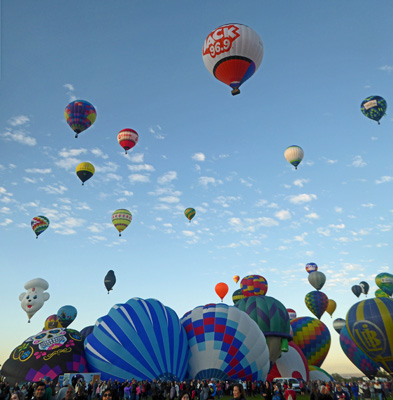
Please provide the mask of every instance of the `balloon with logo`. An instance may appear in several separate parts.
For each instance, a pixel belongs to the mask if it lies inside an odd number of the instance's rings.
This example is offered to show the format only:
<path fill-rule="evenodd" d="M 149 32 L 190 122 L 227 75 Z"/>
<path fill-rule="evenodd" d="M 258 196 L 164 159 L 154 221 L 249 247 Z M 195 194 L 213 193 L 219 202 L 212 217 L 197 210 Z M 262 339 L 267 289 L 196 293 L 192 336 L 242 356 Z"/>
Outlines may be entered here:
<path fill-rule="evenodd" d="M 123 232 L 130 224 L 132 220 L 132 216 L 131 212 L 125 209 L 119 209 L 112 213 L 112 222 L 115 227 L 118 231 L 119 233 L 119 237 L 121 236 L 121 232 Z"/>
<path fill-rule="evenodd" d="M 378 287 L 381 289 L 390 296 L 392 296 L 393 294 L 393 275 L 388 273 L 380 273 L 375 277 L 375 281 Z"/>
<path fill-rule="evenodd" d="M 74 306 L 68 305 L 67 305 L 60 307 L 57 313 L 58 320 L 61 325 L 63 328 L 67 328 L 75 319 L 77 315 L 77 310 Z"/>
<path fill-rule="evenodd" d="M 318 270 L 318 268 L 317 264 L 311 262 L 311 263 L 306 264 L 305 268 L 308 273 L 310 273 Z"/>
<path fill-rule="evenodd" d="M 351 289 L 352 291 L 356 296 L 357 297 L 359 297 L 362 292 L 362 287 L 361 289 L 360 285 L 353 285 Z"/>
<path fill-rule="evenodd" d="M 333 314 L 336 309 L 337 305 L 335 301 L 331 299 L 328 300 L 328 305 L 326 309 L 326 312 L 332 317 Z"/>
<path fill-rule="evenodd" d="M 237 283 L 238 283 L 238 282 L 240 279 L 239 275 L 235 275 L 233 278 L 234 282 Z"/>
<path fill-rule="evenodd" d="M 361 110 L 364 115 L 368 118 L 378 122 L 380 125 L 380 119 L 386 114 L 387 106 L 387 102 L 383 97 L 379 96 L 370 96 L 362 101 L 361 106 Z"/>
<path fill-rule="evenodd" d="M 195 216 L 196 212 L 194 208 L 187 208 L 184 212 L 184 213 L 186 217 L 189 221 L 190 223 L 191 221 Z"/>
<path fill-rule="evenodd" d="M 377 298 L 367 299 L 357 303 L 351 307 L 347 314 L 346 322 L 346 326 L 351 337 L 358 347 L 389 374 L 393 374 L 393 300 L 389 298 Z"/>
<path fill-rule="evenodd" d="M 84 131 L 88 128 L 95 122 L 97 114 L 94 106 L 90 103 L 84 100 L 77 100 L 68 104 L 65 110 L 65 117 L 66 121 L 71 128 L 75 133 L 75 138 L 78 138 L 78 134 Z"/>
<path fill-rule="evenodd" d="M 48 218 L 44 216 L 36 216 L 38 217 L 34 217 L 31 222 L 31 226 L 33 230 L 36 235 L 36 238 L 48 228 L 50 223 Z"/>
<path fill-rule="evenodd" d="M 221 301 L 222 303 L 224 298 L 228 292 L 229 289 L 227 284 L 222 282 L 216 284 L 215 289 L 216 294 L 220 297 Z"/>
<path fill-rule="evenodd" d="M 369 289 L 369 284 L 367 282 L 363 281 L 359 283 L 360 288 L 361 286 L 362 292 L 362 293 L 366 295 L 367 296 Z"/>
<path fill-rule="evenodd" d="M 268 289 L 268 284 L 266 280 L 263 276 L 257 275 L 248 275 L 241 280 L 240 286 L 242 293 L 245 297 L 258 296 L 262 296 L 266 294 Z"/>
<path fill-rule="evenodd" d="M 240 86 L 254 74 L 259 67 L 262 61 L 264 49 L 262 40 L 254 30 L 245 25 L 234 23 L 219 26 L 207 36 L 203 46 L 203 59 L 205 66 L 214 77 L 232 88 L 231 95 L 236 95 L 240 93 Z"/>
<path fill-rule="evenodd" d="M 328 298 L 323 292 L 317 291 L 313 291 L 308 293 L 305 297 L 305 303 L 308 309 L 319 319 L 320 319 L 323 314 L 326 310 L 328 306 L 329 299 Z"/>
<path fill-rule="evenodd" d="M 44 328 L 44 330 L 54 329 L 57 328 L 61 328 L 61 325 L 56 314 L 52 314 L 54 315 L 50 315 L 45 321 Z"/>
<path fill-rule="evenodd" d="M 89 334 L 85 340 L 85 352 L 90 371 L 96 371 L 101 373 L 101 379 L 106 381 L 111 380 L 124 381 L 132 377 L 139 381 L 150 381 L 154 379 L 180 381 L 184 379 L 187 370 L 189 354 L 188 343 L 186 333 L 175 311 L 154 299 L 132 298 L 125 303 L 113 305 L 108 314 L 96 320 L 93 332 Z"/>
<path fill-rule="evenodd" d="M 104 284 L 108 293 L 111 291 L 116 282 L 116 278 L 115 274 L 113 270 L 109 270 L 104 279 Z"/>
<path fill-rule="evenodd" d="M 344 326 L 341 331 L 340 336 L 340 344 L 343 351 L 353 364 L 365 375 L 370 379 L 374 379 L 374 378 L 379 370 L 379 366 L 368 356 L 360 349 L 352 339 L 349 334 L 346 326 Z"/>
<path fill-rule="evenodd" d="M 251 319 L 255 321 L 265 336 L 269 350 L 269 354 L 270 362 L 273 363 L 280 357 L 282 352 L 288 351 L 288 340 L 292 340 L 292 336 L 290 333 L 290 322 L 288 313 L 285 307 L 281 302 L 274 298 L 269 296 L 253 296 L 251 297 L 247 297 L 239 301 L 236 305 L 237 308 L 249 315 Z"/>
<path fill-rule="evenodd" d="M 299 146 L 295 145 L 294 145 L 287 147 L 287 148 L 284 153 L 284 155 L 285 159 L 297 169 L 298 165 L 300 164 L 304 157 L 304 153 L 303 149 Z"/>
<path fill-rule="evenodd" d="M 288 308 L 287 310 L 289 317 L 290 321 L 296 318 L 297 316 L 297 314 L 295 310 Z"/>
<path fill-rule="evenodd" d="M 123 129 L 118 133 L 117 138 L 118 142 L 123 149 L 125 150 L 125 154 L 127 154 L 127 151 L 131 149 L 138 143 L 139 137 L 138 133 L 135 130 L 131 129 Z"/>
<path fill-rule="evenodd" d="M 27 282 L 24 286 L 26 292 L 21 293 L 19 297 L 21 304 L 22 309 L 25 311 L 28 317 L 28 323 L 35 314 L 38 311 L 42 308 L 45 302 L 49 299 L 50 295 L 46 290 L 48 289 L 49 285 L 47 281 L 41 278 L 36 278 Z"/>
<path fill-rule="evenodd" d="M 245 297 L 242 293 L 242 289 L 237 289 L 237 290 L 233 292 L 232 296 L 232 300 L 235 306 L 241 299 L 245 298 Z"/>
<path fill-rule="evenodd" d="M 248 380 L 253 381 L 265 380 L 270 366 L 269 357 L 269 352 L 265 336 L 254 321 L 244 312 L 233 306 L 220 303 L 196 307 L 182 316 L 181 323 L 186 330 L 190 353 L 188 364 L 188 375 L 190 379 Z"/>
<path fill-rule="evenodd" d="M 308 279 L 309 283 L 317 290 L 320 290 L 324 285 L 326 281 L 326 277 L 322 272 L 318 271 L 314 271 L 310 273 L 309 272 Z"/>
<path fill-rule="evenodd" d="M 324 323 L 316 319 L 309 317 L 300 317 L 291 321 L 292 331 L 293 329 L 293 342 L 299 346 L 306 358 L 309 365 L 321 366 L 327 355 L 331 344 L 331 338 L 329 330 Z"/>
<path fill-rule="evenodd" d="M 390 296 L 385 292 L 381 289 L 377 289 L 375 292 L 375 297 L 378 297 L 376 298 L 381 297 L 390 298 Z"/>
<path fill-rule="evenodd" d="M 309 377 L 310 381 L 314 381 L 315 382 L 319 381 L 322 382 L 330 382 L 335 383 L 334 379 L 328 372 L 321 368 L 317 366 L 311 365 L 309 365 Z"/>
<path fill-rule="evenodd" d="M 342 329 L 345 325 L 346 323 L 345 319 L 339 318 L 338 318 L 333 321 L 333 327 L 336 331 L 336 332 L 340 334 Z"/>
<path fill-rule="evenodd" d="M 76 168 L 76 174 L 81 181 L 82 181 L 82 185 L 93 176 L 95 172 L 95 168 L 91 163 L 87 162 L 81 162 Z"/>

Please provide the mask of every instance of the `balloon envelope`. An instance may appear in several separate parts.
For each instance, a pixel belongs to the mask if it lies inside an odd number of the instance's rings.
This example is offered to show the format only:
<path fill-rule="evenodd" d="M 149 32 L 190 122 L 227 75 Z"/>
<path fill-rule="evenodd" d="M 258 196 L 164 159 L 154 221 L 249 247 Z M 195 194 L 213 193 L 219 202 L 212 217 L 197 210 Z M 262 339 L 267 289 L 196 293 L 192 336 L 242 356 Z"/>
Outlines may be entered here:
<path fill-rule="evenodd" d="M 332 315 L 336 309 L 337 305 L 335 301 L 331 299 L 328 300 L 328 305 L 326 309 L 326 311 L 331 317 Z"/>
<path fill-rule="evenodd" d="M 36 235 L 36 238 L 48 228 L 50 223 L 48 218 L 44 216 L 36 216 L 38 217 L 34 217 L 31 222 L 31 226 L 33 230 Z"/>
<path fill-rule="evenodd" d="M 263 56 L 263 44 L 261 39 L 256 32 L 246 25 L 232 23 L 220 26 L 210 33 L 205 40 L 203 48 L 203 60 L 206 67 L 211 74 L 217 79 L 231 87 L 233 96 L 240 93 L 239 87 L 254 74 L 261 64 Z"/>
<path fill-rule="evenodd" d="M 268 289 L 268 284 L 266 280 L 263 276 L 257 275 L 248 275 L 241 280 L 240 286 L 242 293 L 245 297 L 258 296 L 262 296 L 266 294 Z"/>
<path fill-rule="evenodd" d="M 301 147 L 296 145 L 291 145 L 293 146 L 290 146 L 285 150 L 284 155 L 285 159 L 297 169 L 298 166 L 302 160 L 304 156 L 304 152 L 302 148 Z"/>
<path fill-rule="evenodd" d="M 378 287 L 390 296 L 392 296 L 393 294 L 393 275 L 388 273 L 380 273 L 375 277 L 375 281 Z"/>
<path fill-rule="evenodd" d="M 390 296 L 385 292 L 381 289 L 377 289 L 375 292 L 375 297 L 383 297 L 390 298 Z"/>
<path fill-rule="evenodd" d="M 359 285 L 362 289 L 362 293 L 366 295 L 368 294 L 369 288 L 369 284 L 367 282 L 363 281 L 359 283 Z"/>
<path fill-rule="evenodd" d="M 322 272 L 318 271 L 314 271 L 309 273 L 308 278 L 309 283 L 317 290 L 320 290 L 324 285 L 326 281 L 326 277 Z"/>
<path fill-rule="evenodd" d="M 118 142 L 123 149 L 125 150 L 125 154 L 127 154 L 127 151 L 131 149 L 138 143 L 139 137 L 138 133 L 135 130 L 131 129 L 122 129 L 118 134 L 117 138 Z"/>
<path fill-rule="evenodd" d="M 196 213 L 195 209 L 193 208 L 187 208 L 184 212 L 185 215 L 187 219 L 191 222 L 191 221 L 194 217 Z"/>
<path fill-rule="evenodd" d="M 322 292 L 318 291 L 312 291 L 307 294 L 305 298 L 305 303 L 308 309 L 319 319 L 320 319 L 323 314 L 326 310 L 328 305 L 329 300 L 326 295 Z"/>
<path fill-rule="evenodd" d="M 238 301 L 246 297 L 242 294 L 242 289 L 237 289 L 237 290 L 233 292 L 232 296 L 232 300 L 235 306 L 238 302 Z"/>
<path fill-rule="evenodd" d="M 362 292 L 362 287 L 361 289 L 360 285 L 353 285 L 351 289 L 354 294 L 358 297 L 359 297 Z"/>
<path fill-rule="evenodd" d="M 60 323 L 56 314 L 52 314 L 54 315 L 50 315 L 45 321 L 44 328 L 44 330 L 48 330 L 62 327 Z"/>
<path fill-rule="evenodd" d="M 119 236 L 121 236 L 121 232 L 125 230 L 130 224 L 132 220 L 132 216 L 131 212 L 125 209 L 117 209 L 112 215 L 112 222 L 115 227 L 118 231 L 119 232 Z"/>
<path fill-rule="evenodd" d="M 227 284 L 222 282 L 217 284 L 216 283 L 215 290 L 216 294 L 220 297 L 221 301 L 223 301 L 223 299 L 226 295 L 227 294 L 229 289 Z"/>
<path fill-rule="evenodd" d="M 317 367 L 318 366 L 309 365 L 309 375 L 310 381 L 318 382 L 317 381 L 328 383 L 326 382 L 334 382 L 334 378 L 327 372 L 321 368 Z"/>
<path fill-rule="evenodd" d="M 97 114 L 94 106 L 90 103 L 86 101 L 82 100 L 77 100 L 68 104 L 65 110 L 65 118 L 68 124 L 71 128 L 76 134 L 75 137 L 77 138 L 79 133 L 82 132 L 88 128 L 95 122 Z"/>
<path fill-rule="evenodd" d="M 81 162 L 76 168 L 76 173 L 78 177 L 82 182 L 82 185 L 89 179 L 93 176 L 95 172 L 95 168 L 91 163 L 87 162 Z"/>
<path fill-rule="evenodd" d="M 366 117 L 376 121 L 379 123 L 380 119 L 385 115 L 387 107 L 387 102 L 383 97 L 379 96 L 370 96 L 362 101 L 361 106 L 361 111 Z"/>
<path fill-rule="evenodd" d="M 307 264 L 306 264 L 305 268 L 308 273 L 310 273 L 318 270 L 318 268 L 317 264 L 313 263 L 309 263 Z"/>
<path fill-rule="evenodd" d="M 112 290 L 112 289 L 116 282 L 116 279 L 115 274 L 113 270 L 109 270 L 105 277 L 104 282 L 104 283 L 109 295 L 109 291 Z"/>
<path fill-rule="evenodd" d="M 290 321 L 296 318 L 297 316 L 296 311 L 292 309 L 288 308 L 287 310 L 289 317 Z"/>
<path fill-rule="evenodd" d="M 338 318 L 333 321 L 333 327 L 336 331 L 336 332 L 340 334 L 341 331 L 344 326 L 345 326 L 346 322 L 345 320 L 341 318 Z"/>
<path fill-rule="evenodd" d="M 77 315 L 77 311 L 75 307 L 70 305 L 65 305 L 60 308 L 57 313 L 58 320 L 63 328 L 67 328 L 75 319 Z"/>
<path fill-rule="evenodd" d="M 235 275 L 233 278 L 234 282 L 237 283 L 238 283 L 238 282 L 240 279 L 239 275 Z"/>

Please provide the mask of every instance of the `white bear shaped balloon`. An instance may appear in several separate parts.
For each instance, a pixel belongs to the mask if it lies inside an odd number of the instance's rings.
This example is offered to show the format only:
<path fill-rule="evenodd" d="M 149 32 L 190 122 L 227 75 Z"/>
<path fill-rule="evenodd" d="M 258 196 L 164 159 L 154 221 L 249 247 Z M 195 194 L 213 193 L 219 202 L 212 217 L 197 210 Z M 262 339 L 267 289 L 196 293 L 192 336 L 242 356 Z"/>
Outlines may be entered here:
<path fill-rule="evenodd" d="M 30 320 L 35 313 L 44 306 L 44 302 L 48 300 L 50 296 L 49 293 L 44 291 L 48 289 L 49 285 L 47 281 L 41 278 L 37 278 L 27 282 L 24 286 L 26 292 L 20 294 L 19 299 L 21 302 L 21 306 L 23 310 L 27 313 L 29 320 L 30 324 Z"/>

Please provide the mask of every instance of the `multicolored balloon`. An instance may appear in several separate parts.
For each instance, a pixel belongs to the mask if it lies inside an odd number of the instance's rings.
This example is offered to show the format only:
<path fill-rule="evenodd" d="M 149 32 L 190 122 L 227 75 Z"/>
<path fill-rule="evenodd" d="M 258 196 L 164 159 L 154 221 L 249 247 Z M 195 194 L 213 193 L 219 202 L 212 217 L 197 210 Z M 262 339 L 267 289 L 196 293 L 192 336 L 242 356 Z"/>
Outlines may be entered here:
<path fill-rule="evenodd" d="M 284 153 L 284 158 L 285 156 L 286 161 L 293 165 L 296 169 L 304 157 L 304 153 L 303 149 L 299 146 L 295 145 L 292 145 L 287 148 Z"/>
<path fill-rule="evenodd" d="M 93 105 L 87 101 L 81 100 L 77 100 L 68 104 L 65 110 L 65 118 L 68 124 L 75 133 L 76 133 L 75 138 L 77 138 L 78 134 L 82 132 L 88 128 L 95 122 L 97 114 L 95 109 Z"/>
<path fill-rule="evenodd" d="M 299 346 L 306 358 L 309 365 L 321 366 L 327 355 L 330 348 L 331 338 L 329 330 L 324 323 L 316 319 L 309 317 L 300 317 L 291 321 L 291 325 L 293 330 L 293 342 Z"/>
<path fill-rule="evenodd" d="M 205 40 L 203 48 L 203 60 L 205 65 L 208 70 L 215 78 L 228 85 L 232 88 L 232 95 L 236 95 L 240 93 L 240 86 L 254 74 L 261 64 L 263 56 L 263 43 L 261 39 L 255 31 L 245 25 L 232 23 L 220 26 L 210 33 Z"/>
<path fill-rule="evenodd" d="M 241 299 L 247 297 L 243 295 L 242 290 L 243 289 L 237 289 L 237 290 L 233 292 L 232 296 L 232 300 L 235 306 Z"/>
<path fill-rule="evenodd" d="M 375 281 L 378 287 L 381 289 L 390 296 L 392 296 L 393 294 L 393 275 L 388 273 L 380 273 L 375 277 Z"/>
<path fill-rule="evenodd" d="M 358 297 L 359 297 L 361 293 L 362 295 L 362 289 L 360 285 L 353 285 L 351 289 L 354 294 L 355 294 L 357 298 Z"/>
<path fill-rule="evenodd" d="M 235 275 L 233 278 L 234 282 L 237 283 L 238 283 L 238 282 L 240 279 L 239 275 Z"/>
<path fill-rule="evenodd" d="M 381 297 L 390 298 L 390 296 L 385 292 L 381 289 L 377 289 L 375 292 L 375 297 L 379 298 Z"/>
<path fill-rule="evenodd" d="M 366 295 L 368 294 L 369 288 L 369 284 L 367 282 L 363 281 L 359 283 L 359 285 L 362 289 L 362 293 Z"/>
<path fill-rule="evenodd" d="M 320 319 L 323 314 L 326 310 L 328 305 L 329 300 L 327 296 L 322 292 L 318 291 L 313 291 L 308 293 L 305 297 L 305 303 L 308 309 L 319 319 Z"/>
<path fill-rule="evenodd" d="M 308 278 L 309 283 L 317 290 L 320 290 L 324 285 L 326 281 L 326 277 L 322 272 L 318 271 L 314 271 L 309 273 Z"/>
<path fill-rule="evenodd" d="M 125 209 L 119 209 L 112 213 L 112 222 L 115 227 L 118 231 L 119 233 L 119 237 L 121 236 L 121 232 L 125 230 L 130 224 L 132 220 L 132 216 L 131 212 Z"/>
<path fill-rule="evenodd" d="M 361 106 L 361 110 L 364 115 L 368 118 L 378 122 L 380 125 L 380 119 L 386 114 L 387 106 L 387 102 L 383 97 L 379 96 L 370 96 L 362 101 Z"/>
<path fill-rule="evenodd" d="M 248 275 L 241 280 L 240 286 L 242 293 L 245 297 L 258 296 L 262 296 L 266 294 L 268 289 L 268 285 L 267 281 L 263 276 L 257 275 Z"/>
<path fill-rule="evenodd" d="M 309 375 L 310 381 L 318 382 L 317 381 L 328 383 L 326 382 L 335 382 L 333 377 L 326 371 L 321 368 L 317 367 L 318 366 L 309 365 Z"/>
<path fill-rule="evenodd" d="M 370 379 L 374 379 L 374 378 L 379 370 L 379 366 L 368 356 L 360 349 L 352 339 L 349 334 L 346 326 L 344 326 L 341 331 L 340 336 L 340 344 L 343 351 L 353 364 L 365 375 Z"/>
<path fill-rule="evenodd" d="M 77 309 L 73 306 L 69 305 L 65 305 L 60 308 L 57 313 L 57 317 L 59 322 L 63 328 L 67 328 L 75 319 L 77 315 Z"/>
<path fill-rule="evenodd" d="M 340 334 L 342 329 L 346 324 L 346 323 L 345 319 L 339 318 L 338 318 L 333 321 L 333 327 L 336 331 L 336 332 Z"/>
<path fill-rule="evenodd" d="M 186 217 L 189 221 L 190 223 L 191 221 L 194 217 L 196 213 L 195 209 L 193 208 L 187 208 L 184 212 L 184 213 Z"/>
<path fill-rule="evenodd" d="M 125 154 L 127 154 L 127 151 L 131 149 L 138 143 L 139 137 L 138 133 L 135 130 L 131 129 L 123 129 L 118 133 L 117 138 L 118 142 L 123 149 L 125 150 Z"/>
<path fill-rule="evenodd" d="M 52 314 L 54 315 L 50 315 L 45 321 L 44 328 L 44 330 L 48 330 L 62 327 L 60 323 L 56 314 Z"/>
<path fill-rule="evenodd" d="M 76 168 L 76 174 L 81 181 L 82 181 L 82 185 L 93 176 L 95 172 L 95 168 L 91 163 L 87 162 L 81 162 Z"/>
<path fill-rule="evenodd" d="M 38 217 L 34 217 L 31 222 L 31 226 L 33 230 L 36 235 L 37 240 L 38 238 L 38 236 L 42 233 L 48 228 L 50 223 L 48 218 L 44 216 L 36 216 Z"/>
<path fill-rule="evenodd" d="M 326 309 L 326 312 L 332 317 L 333 314 L 336 309 L 337 305 L 335 301 L 331 299 L 328 300 L 328 305 Z"/>
<path fill-rule="evenodd" d="M 216 294 L 220 297 L 221 301 L 221 303 L 228 292 L 229 288 L 227 284 L 222 282 L 221 282 L 217 284 L 216 283 L 215 290 Z"/>
<path fill-rule="evenodd" d="M 185 314 L 181 320 L 181 324 L 186 329 L 190 353 L 188 365 L 188 375 L 190 379 L 200 379 L 241 380 L 254 381 L 265 380 L 270 366 L 269 359 L 269 352 L 264 334 L 249 316 L 235 307 L 221 303 L 199 306 Z"/>
<path fill-rule="evenodd" d="M 112 307 L 108 314 L 98 319 L 94 327 L 93 332 L 89 334 L 85 340 L 85 351 L 90 371 L 100 372 L 102 380 L 123 381 L 133 377 L 138 381 L 158 379 L 180 381 L 184 379 L 187 369 L 189 353 L 187 337 L 185 330 L 182 326 L 175 311 L 154 299 L 147 299 L 133 298 L 123 304 L 118 304 Z"/>
<path fill-rule="evenodd" d="M 297 314 L 295 310 L 288 308 L 287 310 L 289 317 L 290 321 L 296 318 L 297 316 Z"/>
<path fill-rule="evenodd" d="M 311 263 L 306 264 L 305 268 L 308 273 L 310 273 L 318 270 L 318 268 L 317 264 L 311 262 Z"/>
<path fill-rule="evenodd" d="M 275 363 L 282 353 L 288 351 L 288 340 L 292 339 L 290 332 L 290 322 L 288 313 L 283 304 L 275 298 L 268 296 L 253 296 L 251 297 L 247 297 L 239 301 L 236 305 L 237 308 L 249 315 L 251 319 L 255 321 L 265 336 L 269 350 L 269 358 L 271 363 Z"/>
<path fill-rule="evenodd" d="M 393 300 L 389 298 L 372 298 L 359 302 L 352 306 L 348 312 L 346 320 L 346 326 L 352 339 L 360 349 L 389 374 L 393 374 Z"/>

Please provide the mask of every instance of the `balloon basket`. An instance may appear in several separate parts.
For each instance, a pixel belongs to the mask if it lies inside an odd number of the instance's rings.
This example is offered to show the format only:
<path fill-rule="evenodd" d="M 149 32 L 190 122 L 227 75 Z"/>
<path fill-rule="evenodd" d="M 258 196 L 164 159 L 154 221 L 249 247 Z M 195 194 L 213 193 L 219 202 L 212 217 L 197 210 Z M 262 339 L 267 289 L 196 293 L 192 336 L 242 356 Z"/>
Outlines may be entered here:
<path fill-rule="evenodd" d="M 240 94 L 240 89 L 238 88 L 234 89 L 231 91 L 231 93 L 233 96 Z"/>

